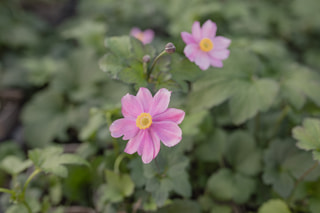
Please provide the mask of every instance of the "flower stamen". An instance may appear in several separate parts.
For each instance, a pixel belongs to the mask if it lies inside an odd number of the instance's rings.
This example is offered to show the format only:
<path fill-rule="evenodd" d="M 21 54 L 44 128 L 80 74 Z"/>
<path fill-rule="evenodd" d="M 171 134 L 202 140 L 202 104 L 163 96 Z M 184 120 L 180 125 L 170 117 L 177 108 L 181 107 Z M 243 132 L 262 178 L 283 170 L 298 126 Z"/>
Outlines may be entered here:
<path fill-rule="evenodd" d="M 136 122 L 136 126 L 140 129 L 146 129 L 150 127 L 152 123 L 152 116 L 148 113 L 142 113 L 137 117 Z"/>
<path fill-rule="evenodd" d="M 208 52 L 212 50 L 214 45 L 213 46 L 213 42 L 208 38 L 204 38 L 200 41 L 199 45 L 201 50 L 205 52 Z"/>

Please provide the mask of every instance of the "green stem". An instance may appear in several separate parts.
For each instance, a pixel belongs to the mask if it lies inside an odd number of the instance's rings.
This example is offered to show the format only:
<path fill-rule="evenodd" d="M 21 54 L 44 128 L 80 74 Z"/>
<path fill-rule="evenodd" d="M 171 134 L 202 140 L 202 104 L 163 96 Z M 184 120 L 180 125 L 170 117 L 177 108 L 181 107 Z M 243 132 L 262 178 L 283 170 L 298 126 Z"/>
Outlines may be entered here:
<path fill-rule="evenodd" d="M 119 174 L 120 170 L 119 167 L 120 169 L 120 164 L 123 159 L 125 156 L 125 154 L 123 153 L 121 154 L 116 158 L 114 166 L 114 172 L 118 174 Z"/>
<path fill-rule="evenodd" d="M 279 127 L 283 120 L 286 116 L 288 113 L 290 109 L 290 108 L 287 104 L 283 109 L 274 126 L 273 132 L 273 136 L 275 136 L 278 131 Z"/>
<path fill-rule="evenodd" d="M 22 202 L 25 207 L 27 208 L 28 212 L 28 213 L 32 213 L 31 207 L 29 205 L 26 201 L 24 201 Z"/>
<path fill-rule="evenodd" d="M 38 168 L 36 169 L 35 169 L 31 175 L 30 175 L 24 185 L 22 193 L 23 199 L 25 195 L 25 192 L 29 184 L 34 177 L 42 171 Z"/>
<path fill-rule="evenodd" d="M 319 163 L 317 162 L 315 162 L 315 164 L 301 175 L 296 181 L 294 185 L 294 186 L 293 190 L 292 190 L 290 195 L 287 201 L 288 205 L 290 205 L 291 201 L 292 200 L 296 189 L 299 183 L 308 175 L 315 169 L 316 169 Z"/>
<path fill-rule="evenodd" d="M 14 193 L 14 191 L 12 190 L 7 189 L 3 188 L 0 188 L 0 192 L 7 193 L 13 195 Z"/>
<path fill-rule="evenodd" d="M 147 79 L 149 80 L 151 74 L 155 66 L 158 61 L 163 55 L 167 53 L 166 50 L 163 50 L 154 60 L 150 68 L 147 73 Z"/>

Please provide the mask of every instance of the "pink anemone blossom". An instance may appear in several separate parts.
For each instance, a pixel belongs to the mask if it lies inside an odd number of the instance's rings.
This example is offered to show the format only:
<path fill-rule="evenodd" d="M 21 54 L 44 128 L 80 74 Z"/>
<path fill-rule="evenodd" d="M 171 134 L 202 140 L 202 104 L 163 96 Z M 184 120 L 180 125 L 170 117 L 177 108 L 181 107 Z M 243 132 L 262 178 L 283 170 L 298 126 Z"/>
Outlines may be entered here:
<path fill-rule="evenodd" d="M 138 28 L 134 27 L 134 29 L 133 27 L 130 33 L 130 35 L 136 38 L 142 42 L 144 44 L 146 44 L 151 43 L 154 37 L 154 31 L 150 29 L 148 29 L 144 31 L 142 31 Z"/>
<path fill-rule="evenodd" d="M 227 38 L 220 36 L 216 36 L 217 27 L 215 23 L 208 19 L 203 25 L 201 29 L 200 23 L 196 21 L 192 27 L 192 34 L 186 32 L 182 32 L 181 36 L 186 45 L 184 52 L 187 58 L 192 62 L 193 62 L 200 67 L 200 69 L 204 70 L 208 69 L 210 65 L 216 67 L 223 67 L 222 61 L 228 58 L 229 54 L 229 50 L 227 49 L 231 42 L 231 40 Z"/>
<path fill-rule="evenodd" d="M 123 140 L 129 140 L 124 151 L 129 154 L 132 154 L 136 152 L 141 156 L 144 163 L 149 163 L 158 155 L 160 148 L 160 140 L 165 145 L 169 147 L 174 146 L 180 142 L 182 137 L 182 131 L 178 125 L 183 121 L 185 114 L 183 110 L 168 107 L 170 100 L 171 92 L 164 88 L 160 89 L 153 97 L 147 88 L 140 88 L 136 96 L 127 94 L 121 99 L 122 107 L 122 113 L 124 117 L 115 121 L 111 124 L 109 129 L 112 137 L 118 138 L 123 136 Z"/>

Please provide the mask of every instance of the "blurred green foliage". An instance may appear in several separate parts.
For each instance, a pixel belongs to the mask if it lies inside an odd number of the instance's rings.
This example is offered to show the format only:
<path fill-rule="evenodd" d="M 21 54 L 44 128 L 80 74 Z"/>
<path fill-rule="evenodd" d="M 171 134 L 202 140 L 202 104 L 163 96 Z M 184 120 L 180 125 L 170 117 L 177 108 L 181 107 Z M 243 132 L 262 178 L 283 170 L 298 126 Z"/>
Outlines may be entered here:
<path fill-rule="evenodd" d="M 24 196 L 33 212 L 63 212 L 74 206 L 85 206 L 100 212 L 213 212 L 222 213 L 241 212 L 278 213 L 303 212 L 319 213 L 320 209 L 320 170 L 318 166 L 320 137 L 320 39 L 320 5 L 317 0 L 278 0 L 244 1 L 230 0 L 221 1 L 197 0 L 154 1 L 138 0 L 77 0 L 1 0 L 0 5 L 0 91 L 14 88 L 23 91 L 25 98 L 20 117 L 23 129 L 23 146 L 12 140 L 0 143 L 0 188 L 9 188 L 19 195 L 34 166 L 47 174 L 36 176 L 37 181 L 32 181 Z M 120 139 L 111 138 L 108 128 L 112 121 L 121 117 L 121 97 L 127 93 L 135 94 L 140 86 L 149 87 L 153 93 L 164 87 L 172 90 L 171 106 L 186 110 L 186 116 L 182 124 L 183 138 L 180 144 L 172 148 L 162 147 L 157 159 L 145 166 L 137 155 L 121 155 L 126 143 Z M 221 69 L 211 68 L 204 72 L 200 71 L 197 66 L 186 59 L 183 53 L 184 44 L 180 36 L 181 31 L 191 32 L 193 21 L 205 22 L 208 18 L 217 23 L 219 34 L 231 39 L 230 55 Z M 144 72 L 143 55 L 149 55 L 152 62 L 169 41 L 176 45 L 176 53 L 161 58 L 150 77 Z M 0 209 L 7 213 L 28 212 L 23 204 L 9 194 L 1 194 Z M 155 40 L 146 46 L 128 35 L 132 27 L 155 30 Z M 68 164 L 89 164 L 88 167 Z M 10 200 L 17 202 L 10 206 Z"/>

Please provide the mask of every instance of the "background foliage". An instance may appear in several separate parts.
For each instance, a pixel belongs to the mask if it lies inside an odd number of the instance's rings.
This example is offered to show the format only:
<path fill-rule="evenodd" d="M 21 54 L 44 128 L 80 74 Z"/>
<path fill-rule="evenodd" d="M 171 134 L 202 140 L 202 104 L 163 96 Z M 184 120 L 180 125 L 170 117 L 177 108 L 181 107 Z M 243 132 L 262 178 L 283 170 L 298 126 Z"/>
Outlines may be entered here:
<path fill-rule="evenodd" d="M 0 87 L 2 91 L 17 90 L 22 92 L 24 98 L 19 121 L 8 137 L 0 143 L 0 184 L 2 188 L 12 189 L 14 194 L 2 193 L 0 201 L 1 211 L 7 213 L 28 211 L 22 201 L 26 201 L 34 212 L 71 212 L 75 206 L 82 206 L 82 211 L 113 212 L 208 212 L 216 213 L 249 212 L 267 213 L 320 212 L 320 170 L 318 166 L 320 143 L 320 58 L 320 4 L 315 0 L 242 0 L 209 1 L 205 0 L 146 1 L 142 0 L 77 0 L 1 0 L 0 5 Z M 127 93 L 135 94 L 139 87 L 149 87 L 153 93 L 164 87 L 173 91 L 170 106 L 186 110 L 186 117 L 182 124 L 183 138 L 180 144 L 170 149 L 162 146 L 157 160 L 145 166 L 137 155 L 128 155 L 123 153 L 126 142 L 111 138 L 108 128 L 112 121 L 121 117 L 120 104 L 121 97 Z M 184 44 L 180 36 L 181 31 L 191 32 L 193 21 L 205 22 L 208 18 L 218 24 L 218 34 L 231 39 L 230 54 L 222 69 L 212 68 L 203 72 L 183 55 Z M 142 57 L 147 54 L 153 58 L 160 53 L 168 41 L 176 45 L 176 53 L 162 57 L 149 79 L 143 71 Z M 156 37 L 151 44 L 144 46 L 136 39 L 129 37 L 130 28 L 135 27 L 154 29 Z M 40 172 L 24 193 L 23 187 L 34 170 Z M 0 112 L 4 112 L 5 102 L 1 99 Z"/>

